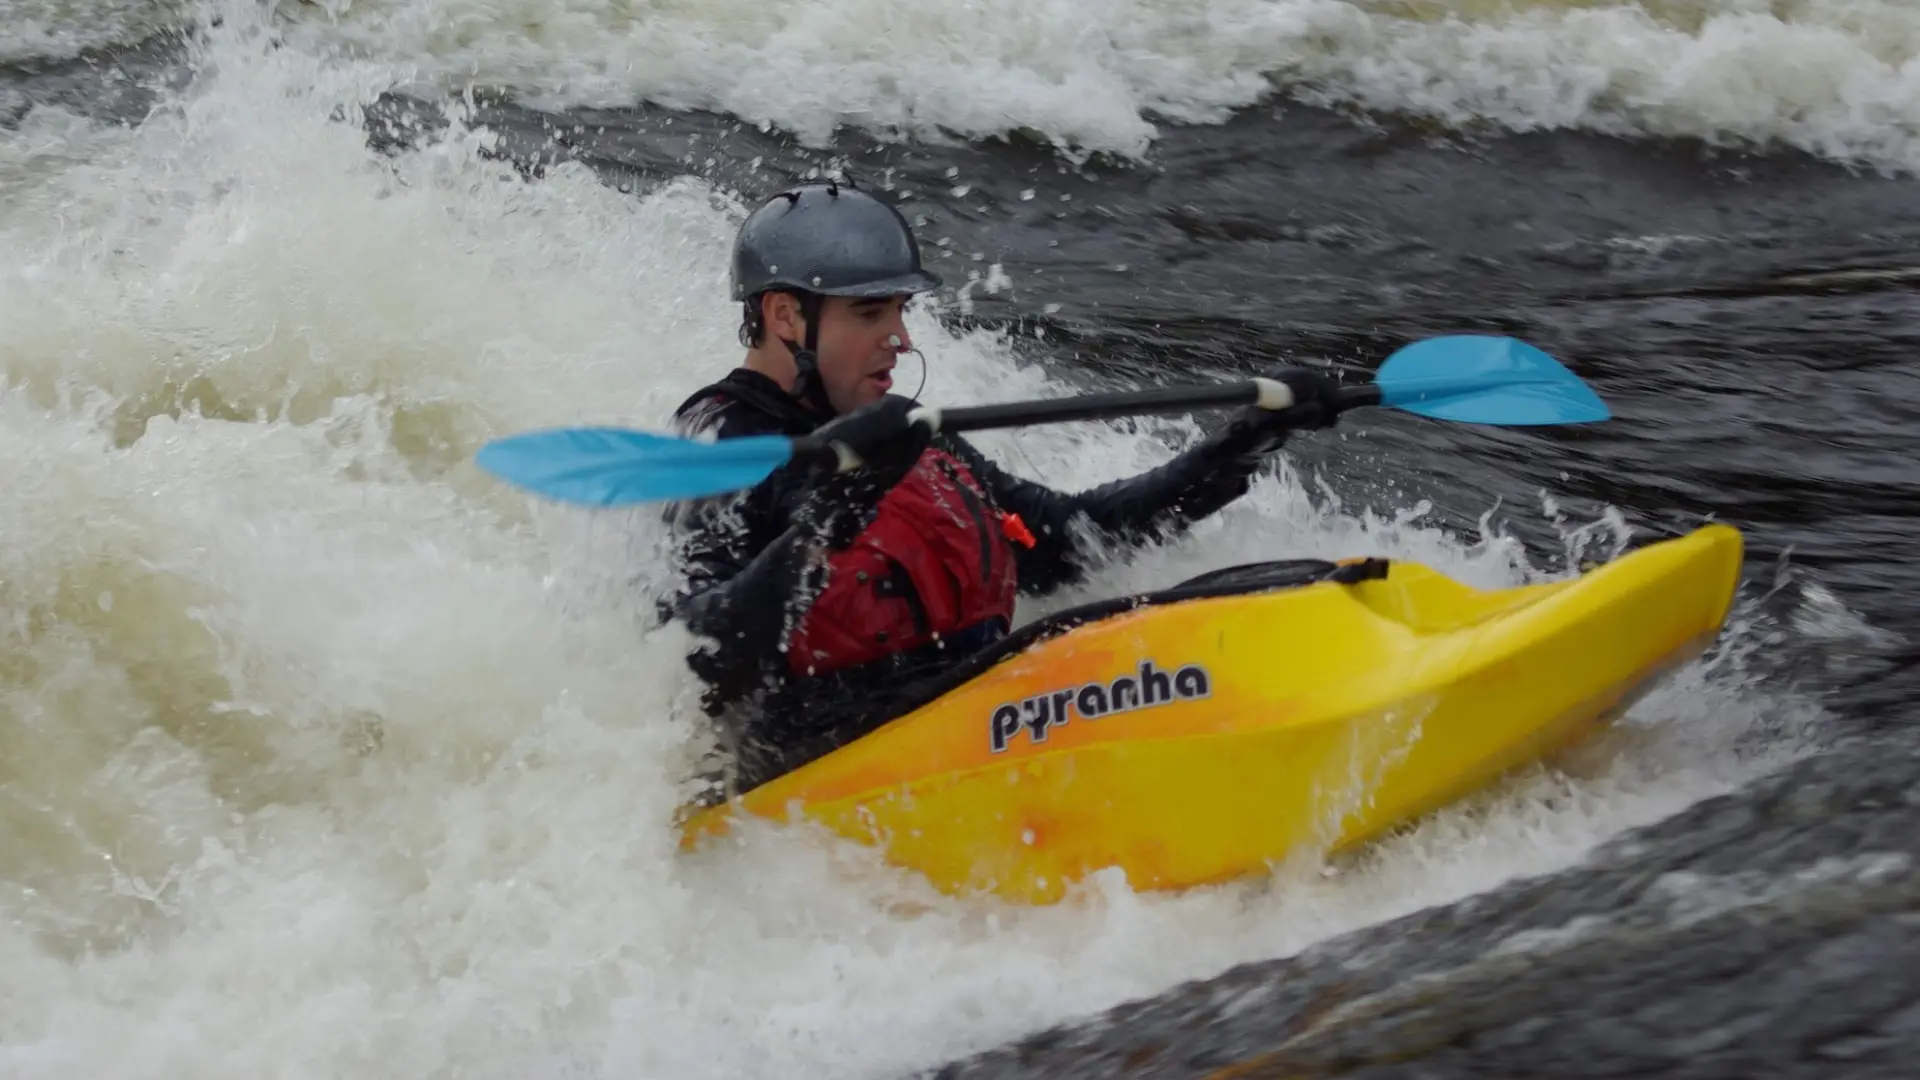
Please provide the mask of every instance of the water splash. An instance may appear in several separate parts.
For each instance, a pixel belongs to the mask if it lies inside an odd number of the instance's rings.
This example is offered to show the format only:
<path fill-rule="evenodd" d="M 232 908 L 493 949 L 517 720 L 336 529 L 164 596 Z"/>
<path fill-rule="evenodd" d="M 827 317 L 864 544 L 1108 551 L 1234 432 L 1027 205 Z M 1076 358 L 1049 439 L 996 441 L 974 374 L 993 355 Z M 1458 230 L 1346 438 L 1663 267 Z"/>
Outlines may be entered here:
<path fill-rule="evenodd" d="M 1920 13 L 1897 0 L 1794 0 L 1788 3 L 1564 0 L 1226 0 L 1198 6 L 1178 0 L 1078 3 L 805 0 L 774 9 L 741 0 L 687 6 L 604 0 L 448 0 L 432 5 L 358 0 L 282 6 L 294 38 L 313 47 L 407 63 L 422 87 L 506 86 L 541 106 L 656 104 L 718 111 L 786 129 L 819 144 L 840 125 L 927 139 L 1028 134 L 1064 147 L 1144 156 L 1160 122 L 1209 123 L 1274 95 L 1422 117 L 1465 131 L 1489 123 L 1517 130 L 1572 128 L 1799 147 L 1809 152 L 1910 170 L 1920 163 Z"/>

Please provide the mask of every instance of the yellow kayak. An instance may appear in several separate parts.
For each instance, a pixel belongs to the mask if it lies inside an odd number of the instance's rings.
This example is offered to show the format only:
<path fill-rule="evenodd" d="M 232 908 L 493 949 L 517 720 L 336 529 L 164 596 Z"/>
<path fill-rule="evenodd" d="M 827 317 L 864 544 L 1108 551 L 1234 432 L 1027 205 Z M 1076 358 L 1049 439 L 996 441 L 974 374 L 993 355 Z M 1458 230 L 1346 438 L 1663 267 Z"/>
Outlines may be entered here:
<path fill-rule="evenodd" d="M 1164 592 L 1061 613 L 1027 627 L 951 681 L 951 687 L 855 742 L 683 822 L 684 847 L 722 830 L 740 812 L 785 820 L 792 811 L 883 852 L 948 893 L 987 892 L 1015 902 L 1049 903 L 1090 872 L 1118 866 L 1134 890 L 1175 890 L 1257 875 L 1302 846 L 1332 852 L 1365 842 L 1567 745 L 1617 716 L 1668 672 L 1701 653 L 1718 636 L 1729 611 L 1744 548 L 1736 529 L 1712 524 L 1686 536 L 1649 545 L 1574 579 L 1491 591 L 1476 590 L 1420 565 L 1379 560 L 1269 564 L 1221 571 Z"/>

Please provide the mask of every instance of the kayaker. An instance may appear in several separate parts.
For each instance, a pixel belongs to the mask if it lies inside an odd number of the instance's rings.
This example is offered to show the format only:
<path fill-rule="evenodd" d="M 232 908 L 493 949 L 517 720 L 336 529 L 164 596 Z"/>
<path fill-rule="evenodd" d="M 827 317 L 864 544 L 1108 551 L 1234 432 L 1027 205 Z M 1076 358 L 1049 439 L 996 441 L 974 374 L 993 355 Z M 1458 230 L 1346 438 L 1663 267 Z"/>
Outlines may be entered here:
<path fill-rule="evenodd" d="M 874 709 L 847 709 L 948 669 L 1007 634 L 1017 594 L 1041 595 L 1080 579 L 1106 553 L 1163 539 L 1244 495 L 1263 459 L 1294 429 L 1332 426 L 1335 381 L 1305 368 L 1276 374 L 1305 406 L 1280 414 L 1250 406 L 1198 445 L 1144 474 L 1071 495 L 1013 477 L 957 436 L 929 433 L 906 419 L 916 402 L 890 392 L 895 362 L 912 344 L 903 316 L 910 298 L 942 285 L 925 267 L 908 222 L 887 203 L 843 183 L 798 186 L 761 204 L 739 231 L 732 256 L 731 293 L 742 305 L 743 364 L 681 404 L 674 421 L 683 436 L 818 435 L 848 444 L 866 463 L 851 472 L 816 475 L 789 464 L 743 494 L 680 504 L 673 513 L 684 584 L 668 607 L 705 641 L 689 662 L 708 687 L 706 708 L 728 718 L 738 787 L 750 787 L 865 733 L 875 724 Z"/>

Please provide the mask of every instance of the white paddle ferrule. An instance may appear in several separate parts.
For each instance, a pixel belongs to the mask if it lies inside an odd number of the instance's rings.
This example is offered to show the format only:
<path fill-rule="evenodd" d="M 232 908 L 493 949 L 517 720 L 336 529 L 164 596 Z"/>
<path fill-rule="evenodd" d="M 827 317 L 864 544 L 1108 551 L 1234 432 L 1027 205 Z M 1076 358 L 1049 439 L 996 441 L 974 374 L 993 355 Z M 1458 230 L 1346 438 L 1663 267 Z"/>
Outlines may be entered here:
<path fill-rule="evenodd" d="M 1265 410 L 1275 411 L 1288 408 L 1296 404 L 1295 395 L 1285 383 L 1264 377 L 1255 377 L 1253 381 L 1257 388 L 1256 405 Z"/>
<path fill-rule="evenodd" d="M 849 472 L 862 466 L 865 460 L 852 448 L 843 442 L 835 441 L 828 444 L 836 457 L 836 472 Z"/>
<path fill-rule="evenodd" d="M 912 410 L 908 415 L 909 423 L 924 423 L 930 430 L 937 433 L 941 427 L 941 410 L 937 407 L 923 405 Z"/>

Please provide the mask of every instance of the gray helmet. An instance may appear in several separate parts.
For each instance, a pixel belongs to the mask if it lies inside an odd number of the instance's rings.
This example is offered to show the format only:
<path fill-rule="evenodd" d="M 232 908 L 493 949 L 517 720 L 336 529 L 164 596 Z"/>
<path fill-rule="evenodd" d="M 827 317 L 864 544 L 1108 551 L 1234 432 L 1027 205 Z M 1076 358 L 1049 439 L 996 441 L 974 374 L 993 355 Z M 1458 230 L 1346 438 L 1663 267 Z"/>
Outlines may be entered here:
<path fill-rule="evenodd" d="M 835 183 L 798 186 L 773 197 L 750 215 L 737 236 L 733 250 L 731 280 L 732 298 L 740 301 L 775 287 L 820 295 L 875 297 L 925 292 L 940 287 L 942 279 L 923 268 L 919 248 L 906 220 L 891 206 L 862 191 Z"/>

